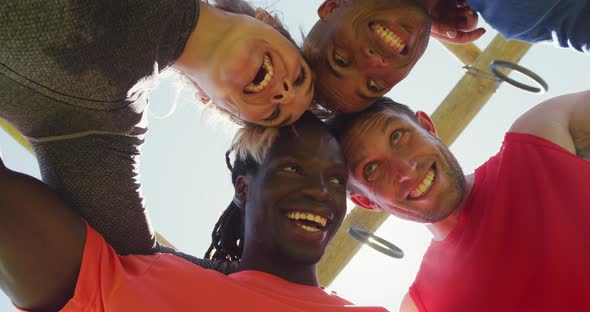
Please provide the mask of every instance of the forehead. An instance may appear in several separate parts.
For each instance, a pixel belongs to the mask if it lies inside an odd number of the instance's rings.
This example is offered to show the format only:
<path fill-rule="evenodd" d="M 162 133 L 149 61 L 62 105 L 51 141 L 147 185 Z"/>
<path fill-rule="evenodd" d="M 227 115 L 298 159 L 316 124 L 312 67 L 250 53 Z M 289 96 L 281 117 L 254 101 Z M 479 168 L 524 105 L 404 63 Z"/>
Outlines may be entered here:
<path fill-rule="evenodd" d="M 392 127 L 404 125 L 406 127 L 417 127 L 418 125 L 407 115 L 390 109 L 386 109 L 371 114 L 358 120 L 353 124 L 348 132 L 344 136 L 342 141 L 345 152 L 347 156 L 355 153 L 364 147 L 369 146 L 378 139 L 383 137 L 386 138 L 389 134 L 388 130 Z"/>
<path fill-rule="evenodd" d="M 327 60 L 323 57 L 322 62 L 313 65 L 316 73 L 316 86 L 318 97 L 326 107 L 341 112 L 357 112 L 363 110 L 374 102 L 378 98 L 364 95 L 365 91 L 361 91 L 360 87 L 364 82 L 362 75 L 358 74 L 339 77 L 332 72 L 327 64 Z"/>
<path fill-rule="evenodd" d="M 269 160 L 276 157 L 290 156 L 300 159 L 313 159 L 327 161 L 335 165 L 345 165 L 343 153 L 339 143 L 336 139 L 327 129 L 316 124 L 306 124 L 299 121 L 292 126 L 282 127 L 278 139 L 272 147 L 267 157 Z"/>
<path fill-rule="evenodd" d="M 395 111 L 396 110 L 386 108 L 379 111 L 373 113 L 365 117 L 362 117 L 356 121 L 352 128 L 351 132 L 382 132 L 386 131 L 388 127 L 392 124 L 405 123 L 409 123 L 416 126 L 412 121 L 410 117 L 403 113 Z"/>

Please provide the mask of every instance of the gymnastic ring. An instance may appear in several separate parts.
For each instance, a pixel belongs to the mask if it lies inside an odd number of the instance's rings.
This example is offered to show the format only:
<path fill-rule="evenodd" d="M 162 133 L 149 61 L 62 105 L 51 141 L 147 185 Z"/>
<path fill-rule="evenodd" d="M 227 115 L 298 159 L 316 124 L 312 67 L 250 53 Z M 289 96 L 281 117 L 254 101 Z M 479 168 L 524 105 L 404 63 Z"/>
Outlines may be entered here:
<path fill-rule="evenodd" d="M 366 244 L 372 248 L 388 256 L 395 258 L 401 258 L 404 256 L 404 252 L 401 249 L 390 242 L 382 238 L 375 235 L 375 234 L 357 227 L 349 227 L 348 234 L 356 240 L 362 243 Z"/>
<path fill-rule="evenodd" d="M 548 89 L 548 85 L 541 77 L 530 70 L 526 68 L 516 64 L 507 61 L 495 60 L 489 66 L 490 70 L 497 78 L 502 80 L 514 86 L 530 92 L 544 94 Z M 536 83 L 538 87 L 531 86 L 526 84 L 522 83 L 510 78 L 501 72 L 500 73 L 499 68 L 505 68 L 513 70 L 521 73 L 526 76 L 530 78 Z"/>

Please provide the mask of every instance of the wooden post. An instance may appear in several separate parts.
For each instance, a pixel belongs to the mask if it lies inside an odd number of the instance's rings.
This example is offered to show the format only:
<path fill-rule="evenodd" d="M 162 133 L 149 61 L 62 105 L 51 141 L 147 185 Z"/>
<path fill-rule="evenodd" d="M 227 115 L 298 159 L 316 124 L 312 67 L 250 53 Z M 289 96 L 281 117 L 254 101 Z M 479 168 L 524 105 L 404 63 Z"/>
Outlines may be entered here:
<path fill-rule="evenodd" d="M 33 153 L 33 152 L 32 148 L 24 137 L 13 127 L 6 121 L 0 118 L 0 128 L 5 130 L 8 134 L 22 146 L 30 152 Z"/>
<path fill-rule="evenodd" d="M 463 77 L 434 112 L 432 118 L 437 128 L 438 135 L 444 143 L 450 146 L 474 117 L 488 101 L 499 86 L 500 82 L 489 79 L 483 79 L 467 72 Z M 518 63 L 531 46 L 530 44 L 518 41 L 506 41 L 501 35 L 497 35 L 475 62 L 472 66 L 481 71 L 490 74 L 489 66 L 493 60 L 502 60 L 514 63 Z"/>
<path fill-rule="evenodd" d="M 453 44 L 443 41 L 439 41 L 443 46 L 465 65 L 473 65 L 482 52 L 475 44 L 471 43 L 463 45 Z"/>
<path fill-rule="evenodd" d="M 499 86 L 499 82 L 487 79 L 482 79 L 467 72 L 432 115 L 433 120 L 437 127 L 439 136 L 443 142 L 450 146 L 462 131 L 485 104 Z M 377 213 L 367 211 L 356 206 L 348 215 L 320 262 L 318 268 L 319 281 L 322 285 L 328 286 L 348 263 L 360 248 L 361 244 L 350 237 L 347 233 L 350 226 L 360 225 L 365 229 L 375 232 L 387 218 L 389 214 L 383 212 Z M 489 73 L 489 64 L 494 60 L 504 60 L 517 63 L 530 48 L 530 44 L 516 41 L 507 41 L 498 34 L 484 51 L 477 57 L 472 66 L 482 71 Z"/>

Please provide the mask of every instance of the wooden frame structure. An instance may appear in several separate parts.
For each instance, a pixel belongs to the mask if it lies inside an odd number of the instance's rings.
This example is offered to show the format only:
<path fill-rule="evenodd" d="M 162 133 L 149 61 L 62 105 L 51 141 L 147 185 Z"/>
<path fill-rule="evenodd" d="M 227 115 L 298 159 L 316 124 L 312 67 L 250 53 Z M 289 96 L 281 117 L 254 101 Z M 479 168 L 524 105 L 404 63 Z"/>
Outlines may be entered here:
<path fill-rule="evenodd" d="M 462 78 L 434 112 L 432 118 L 437 128 L 439 136 L 444 143 L 450 146 L 481 109 L 488 101 L 499 86 L 501 82 L 489 79 L 484 79 L 467 71 Z M 376 231 L 390 215 L 384 212 L 371 212 L 355 206 L 347 216 L 342 225 L 319 264 L 318 271 L 320 283 L 326 287 L 330 284 L 358 251 L 362 245 L 347 235 L 349 227 L 356 224 L 363 224 L 367 230 Z M 501 35 L 497 35 L 483 52 L 475 44 L 457 45 L 441 43 L 464 64 L 483 72 L 490 73 L 488 68 L 492 61 L 500 59 L 514 63 L 518 63 L 530 47 L 530 44 L 516 41 L 506 41 Z M 23 146 L 32 152 L 32 149 L 24 137 L 4 120 L 0 119 L 0 126 Z M 165 245 L 173 246 L 160 235 L 156 233 L 158 240 Z M 470 101 L 463 101 L 466 97 Z"/>

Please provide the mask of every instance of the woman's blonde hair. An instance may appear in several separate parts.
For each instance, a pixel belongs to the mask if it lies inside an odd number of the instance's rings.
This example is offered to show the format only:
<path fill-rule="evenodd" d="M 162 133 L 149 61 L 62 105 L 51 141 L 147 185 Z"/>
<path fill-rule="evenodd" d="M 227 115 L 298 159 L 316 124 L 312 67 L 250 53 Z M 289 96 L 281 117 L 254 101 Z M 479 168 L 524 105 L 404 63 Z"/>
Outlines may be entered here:
<path fill-rule="evenodd" d="M 237 131 L 232 143 L 230 150 L 233 150 L 236 156 L 236 159 L 246 159 L 250 157 L 259 164 L 261 164 L 263 160 L 279 136 L 279 128 L 273 127 L 264 127 L 256 125 L 248 125 L 241 128 Z"/>

